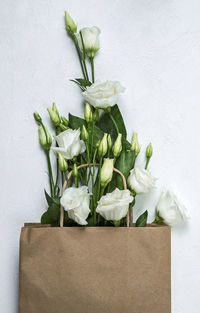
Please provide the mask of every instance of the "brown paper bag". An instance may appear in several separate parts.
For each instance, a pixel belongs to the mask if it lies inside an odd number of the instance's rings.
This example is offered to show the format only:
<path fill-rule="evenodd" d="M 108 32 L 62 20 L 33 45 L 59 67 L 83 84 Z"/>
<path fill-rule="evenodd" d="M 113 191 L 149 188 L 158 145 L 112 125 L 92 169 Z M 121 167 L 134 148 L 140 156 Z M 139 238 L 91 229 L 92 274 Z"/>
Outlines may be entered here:
<path fill-rule="evenodd" d="M 41 227 L 31 224 L 22 228 L 20 243 L 20 284 L 19 313 L 171 313 L 170 270 L 170 226 L 150 226 L 141 228 L 131 227 L 63 227 L 58 228 L 48 227 Z"/>

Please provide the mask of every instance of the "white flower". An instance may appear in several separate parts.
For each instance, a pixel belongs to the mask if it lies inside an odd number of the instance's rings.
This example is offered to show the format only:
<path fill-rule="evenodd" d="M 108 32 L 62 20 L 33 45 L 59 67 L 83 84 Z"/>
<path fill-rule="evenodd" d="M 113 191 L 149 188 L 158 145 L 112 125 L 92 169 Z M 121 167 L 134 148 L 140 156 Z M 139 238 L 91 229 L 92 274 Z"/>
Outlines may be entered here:
<path fill-rule="evenodd" d="M 179 225 L 188 218 L 187 211 L 185 207 L 177 198 L 175 194 L 169 191 L 165 191 L 167 192 L 162 192 L 162 193 L 156 207 L 157 213 L 163 220 L 163 222 L 171 226 L 175 226 Z"/>
<path fill-rule="evenodd" d="M 98 213 L 102 216 L 107 220 L 118 221 L 126 216 L 128 212 L 129 206 L 129 204 L 133 201 L 133 197 L 131 195 L 129 190 L 119 190 L 117 187 L 114 191 L 103 196 L 101 198 L 98 202 L 98 207 L 97 205 L 96 212 Z"/>
<path fill-rule="evenodd" d="M 80 31 L 82 35 L 85 51 L 89 58 L 93 58 L 97 51 L 99 50 L 100 46 L 99 39 L 100 29 L 97 27 L 94 26 L 90 28 L 87 27 L 80 30 Z M 81 38 L 79 32 L 78 40 L 80 48 L 83 50 Z"/>
<path fill-rule="evenodd" d="M 103 165 L 101 169 L 100 176 L 100 180 L 101 186 L 105 188 L 110 181 L 112 180 L 114 164 L 114 159 L 105 158 L 104 161 Z"/>
<path fill-rule="evenodd" d="M 60 147 L 52 147 L 52 150 L 55 152 L 60 152 L 63 156 L 65 158 L 69 160 L 69 159 L 73 159 L 73 157 L 77 156 L 85 151 L 86 148 L 83 140 L 80 140 L 80 129 L 76 130 L 68 129 L 66 131 L 62 132 L 57 136 L 55 138 L 59 146 Z"/>
<path fill-rule="evenodd" d="M 131 170 L 130 174 L 127 181 L 128 183 L 129 188 L 134 191 L 136 192 L 134 193 L 141 194 L 148 193 L 155 185 L 155 183 L 156 179 L 152 176 L 150 172 L 142 168 L 138 167 L 135 167 L 137 168 Z"/>
<path fill-rule="evenodd" d="M 125 90 L 124 87 L 122 87 L 118 81 L 108 81 L 104 82 L 96 81 L 95 83 L 85 89 L 87 90 L 82 93 L 85 100 L 86 101 L 90 103 L 93 107 L 98 108 L 105 108 L 117 104 L 118 100 L 119 93 L 123 92 Z"/>
<path fill-rule="evenodd" d="M 88 192 L 88 187 L 86 186 L 82 186 L 78 188 L 72 187 L 68 188 L 64 191 L 63 195 L 60 200 L 61 204 L 68 213 L 69 218 L 81 225 L 87 225 L 87 221 L 86 220 L 90 212 L 89 204 L 90 200 L 90 195 Z"/>

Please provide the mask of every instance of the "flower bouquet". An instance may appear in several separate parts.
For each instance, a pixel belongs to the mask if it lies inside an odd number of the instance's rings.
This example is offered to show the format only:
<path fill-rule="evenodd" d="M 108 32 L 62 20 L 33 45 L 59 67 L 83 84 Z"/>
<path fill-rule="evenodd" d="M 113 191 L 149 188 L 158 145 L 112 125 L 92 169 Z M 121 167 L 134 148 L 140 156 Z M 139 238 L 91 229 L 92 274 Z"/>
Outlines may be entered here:
<path fill-rule="evenodd" d="M 54 135 L 51 134 L 38 113 L 34 113 L 34 117 L 39 126 L 39 142 L 47 157 L 49 184 L 49 191 L 44 190 L 49 209 L 41 216 L 41 224 L 28 223 L 22 228 L 20 250 L 20 289 L 19 312 L 24 313 L 68 313 L 93 312 L 138 313 L 170 313 L 170 227 L 165 224 L 172 226 L 179 224 L 187 218 L 185 207 L 179 202 L 174 194 L 168 191 L 162 193 L 157 205 L 155 218 L 152 224 L 147 224 L 148 210 L 142 213 L 133 225 L 133 209 L 137 195 L 147 193 L 155 186 L 155 179 L 148 170 L 149 163 L 153 153 L 151 142 L 146 148 L 146 162 L 143 168 L 137 166 L 137 159 L 140 149 L 137 133 L 133 134 L 131 142 L 127 141 L 127 133 L 124 121 L 117 103 L 119 95 L 125 90 L 118 81 L 109 81 L 101 82 L 96 80 L 95 65 L 95 57 L 100 47 L 99 39 L 100 31 L 98 27 L 84 28 L 77 32 L 77 25 L 66 11 L 65 16 L 66 29 L 76 49 L 83 77 L 71 80 L 78 85 L 84 101 L 84 119 L 70 114 L 68 118 L 61 115 L 55 103 L 47 109 L 54 129 Z M 56 169 L 52 167 L 52 157 L 56 157 Z"/>

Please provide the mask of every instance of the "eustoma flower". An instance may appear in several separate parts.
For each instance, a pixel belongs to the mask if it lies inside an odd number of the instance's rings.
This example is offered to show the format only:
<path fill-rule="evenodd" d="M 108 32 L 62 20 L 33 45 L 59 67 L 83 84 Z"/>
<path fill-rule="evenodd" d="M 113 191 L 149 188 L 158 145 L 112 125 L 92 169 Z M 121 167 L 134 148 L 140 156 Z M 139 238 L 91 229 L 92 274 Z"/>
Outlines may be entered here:
<path fill-rule="evenodd" d="M 98 207 L 97 205 L 96 212 L 98 213 L 102 216 L 107 220 L 118 221 L 125 217 L 127 215 L 129 207 L 129 204 L 133 201 L 133 197 L 131 195 L 129 190 L 119 190 L 117 187 L 114 191 L 103 196 L 101 198 L 98 202 Z"/>
<path fill-rule="evenodd" d="M 60 152 L 63 156 L 65 158 L 69 160 L 69 159 L 73 159 L 73 157 L 77 156 L 85 151 L 86 148 L 83 140 L 80 140 L 80 132 L 79 128 L 78 130 L 67 129 L 67 130 L 61 133 L 57 136 L 55 138 L 59 146 L 60 147 L 52 147 L 52 150 L 55 152 Z"/>
<path fill-rule="evenodd" d="M 106 108 L 114 105 L 118 102 L 119 94 L 123 92 L 125 90 L 118 81 L 108 81 L 104 82 L 96 81 L 95 83 L 85 89 L 87 90 L 82 93 L 85 100 L 90 103 L 93 107 L 97 108 L 101 108 L 105 109 Z"/>
<path fill-rule="evenodd" d="M 80 48 L 83 50 L 82 40 L 81 39 L 81 34 L 82 36 L 83 42 L 85 51 L 89 58 L 93 58 L 100 47 L 99 39 L 100 29 L 97 27 L 94 26 L 90 28 L 86 27 L 80 30 L 80 33 L 78 39 Z"/>
<path fill-rule="evenodd" d="M 159 200 L 157 204 L 156 210 L 157 214 L 155 221 L 157 223 L 162 221 L 167 224 L 171 226 L 175 226 L 179 225 L 183 222 L 188 219 L 187 211 L 185 207 L 177 198 L 174 193 L 170 192 L 171 191 L 167 191 L 162 193 Z"/>
<path fill-rule="evenodd" d="M 112 179 L 113 173 L 114 163 L 114 159 L 105 158 L 104 161 L 100 174 L 100 180 L 101 186 L 105 188 Z"/>
<path fill-rule="evenodd" d="M 64 191 L 63 195 L 60 200 L 61 204 L 68 213 L 68 217 L 76 222 L 81 225 L 87 225 L 87 221 L 86 220 L 90 212 L 89 205 L 90 199 L 90 195 L 88 192 L 88 187 L 86 186 L 82 186 L 78 188 L 72 187 L 68 188 Z"/>
<path fill-rule="evenodd" d="M 134 168 L 136 169 L 132 169 L 128 178 L 128 185 L 131 190 L 138 194 L 142 194 L 147 193 L 155 186 L 155 183 L 156 179 L 152 176 L 150 172 L 142 168 L 138 167 Z"/>

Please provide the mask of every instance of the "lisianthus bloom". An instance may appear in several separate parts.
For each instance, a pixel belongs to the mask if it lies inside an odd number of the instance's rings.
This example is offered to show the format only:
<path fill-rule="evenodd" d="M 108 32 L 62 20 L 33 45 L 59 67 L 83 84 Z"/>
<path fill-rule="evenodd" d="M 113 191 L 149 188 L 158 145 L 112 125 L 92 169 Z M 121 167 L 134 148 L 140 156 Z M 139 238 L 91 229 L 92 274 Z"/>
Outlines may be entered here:
<path fill-rule="evenodd" d="M 101 186 L 105 188 L 110 181 L 112 180 L 114 164 L 114 159 L 105 158 L 104 161 L 102 168 L 101 167 L 100 180 Z"/>
<path fill-rule="evenodd" d="M 133 198 L 129 190 L 119 190 L 117 187 L 114 191 L 103 196 L 101 198 L 98 202 L 98 207 L 97 205 L 96 212 L 98 213 L 107 220 L 118 221 L 125 217 L 128 213 L 129 205 L 133 200 Z"/>
<path fill-rule="evenodd" d="M 187 211 L 185 207 L 177 198 L 175 194 L 169 191 L 165 191 L 167 192 L 162 192 L 162 193 L 157 204 L 156 209 L 157 216 L 155 221 L 158 222 L 160 221 L 165 223 L 171 226 L 177 226 L 181 224 L 183 222 L 188 219 L 188 216 Z"/>
<path fill-rule="evenodd" d="M 105 109 L 105 108 L 110 107 L 116 104 L 117 104 L 119 95 L 121 93 L 125 90 L 118 81 L 108 81 L 104 82 L 96 81 L 95 83 L 90 86 L 89 85 L 83 93 L 82 93 L 84 98 L 86 102 L 90 103 L 93 107 Z"/>
<path fill-rule="evenodd" d="M 60 200 L 61 204 L 68 213 L 69 218 L 81 225 L 87 225 L 87 221 L 86 220 L 90 212 L 89 204 L 90 200 L 90 195 L 88 191 L 88 187 L 86 186 L 82 186 L 78 188 L 72 187 L 68 188 L 64 191 L 63 195 Z"/>
<path fill-rule="evenodd" d="M 86 27 L 80 30 L 78 38 L 80 48 L 83 50 L 83 47 L 80 32 L 82 35 L 83 42 L 85 50 L 85 51 L 89 58 L 93 58 L 97 52 L 100 48 L 99 38 L 100 32 L 101 32 L 99 28 L 95 26 L 94 26 L 90 28 Z"/>
<path fill-rule="evenodd" d="M 156 179 L 152 176 L 150 172 L 142 168 L 138 167 L 135 167 L 137 168 L 131 170 L 130 174 L 127 181 L 128 183 L 129 188 L 137 194 L 141 194 L 148 193 L 155 185 L 155 183 Z"/>
<path fill-rule="evenodd" d="M 86 150 L 85 144 L 83 140 L 80 140 L 80 129 L 76 130 L 73 130 L 69 128 L 69 129 L 66 130 L 62 132 L 57 136 L 55 138 L 59 146 L 60 147 L 52 147 L 52 150 L 55 152 L 60 152 L 63 156 L 64 158 L 69 160 L 76 156 L 77 156 L 82 153 Z"/>

